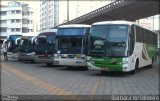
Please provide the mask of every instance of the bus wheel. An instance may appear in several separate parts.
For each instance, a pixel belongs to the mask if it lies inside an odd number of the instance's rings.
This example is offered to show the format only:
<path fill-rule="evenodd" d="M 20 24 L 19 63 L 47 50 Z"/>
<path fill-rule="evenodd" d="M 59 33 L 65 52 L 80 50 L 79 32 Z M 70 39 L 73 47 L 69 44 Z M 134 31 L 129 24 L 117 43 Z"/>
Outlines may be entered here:
<path fill-rule="evenodd" d="M 18 58 L 18 61 L 22 61 L 22 60 Z"/>
<path fill-rule="evenodd" d="M 35 63 L 34 59 L 33 61 L 32 59 L 31 63 Z"/>
<path fill-rule="evenodd" d="M 131 74 L 135 74 L 137 71 L 139 67 L 139 62 L 140 61 L 136 60 L 135 69 L 130 72 Z"/>
<path fill-rule="evenodd" d="M 153 68 L 154 57 L 152 57 L 152 63 L 147 67 L 152 68 Z"/>
<path fill-rule="evenodd" d="M 52 63 L 46 63 L 46 65 L 50 67 L 51 65 L 52 67 Z"/>
<path fill-rule="evenodd" d="M 86 66 L 82 67 L 80 67 L 82 71 L 83 70 L 88 70 L 88 67 Z"/>

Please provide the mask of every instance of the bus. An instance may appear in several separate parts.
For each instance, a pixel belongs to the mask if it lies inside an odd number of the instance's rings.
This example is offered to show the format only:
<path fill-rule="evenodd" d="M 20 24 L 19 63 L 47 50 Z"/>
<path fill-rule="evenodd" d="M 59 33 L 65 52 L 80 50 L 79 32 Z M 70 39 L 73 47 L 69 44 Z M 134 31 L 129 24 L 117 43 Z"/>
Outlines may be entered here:
<path fill-rule="evenodd" d="M 51 30 L 46 30 L 42 32 L 41 31 L 37 37 L 35 54 L 36 54 L 35 61 L 38 62 L 42 63 L 46 63 L 47 66 L 51 66 L 53 63 L 54 56 L 55 50 L 55 41 L 57 29 L 49 29 Z"/>
<path fill-rule="evenodd" d="M 15 58 L 17 58 L 18 48 L 18 44 L 16 43 L 16 39 L 21 37 L 23 35 L 21 34 L 11 34 L 6 37 L 8 38 L 3 41 L 3 45 L 4 44 L 6 40 L 8 44 L 8 51 L 7 49 L 8 53 L 8 57 Z"/>
<path fill-rule="evenodd" d="M 57 28 L 56 45 L 57 54 L 54 55 L 54 65 L 59 66 L 76 67 L 85 67 L 83 68 L 84 70 L 87 66 L 86 58 L 88 38 L 89 33 L 91 25 L 79 24 L 71 24 L 69 25 L 62 25 Z"/>
<path fill-rule="evenodd" d="M 34 40 L 36 36 L 37 36 L 39 32 L 33 32 L 29 33 L 24 33 L 21 38 L 17 39 L 17 41 L 20 41 L 18 51 L 19 49 L 18 54 L 18 60 L 21 61 L 29 61 L 34 62 L 35 60 L 35 52 L 36 44 Z"/>
<path fill-rule="evenodd" d="M 100 73 L 105 73 L 107 71 L 117 71 L 133 73 L 133 74 L 140 68 L 146 66 L 152 67 L 153 63 L 154 62 L 155 62 L 157 58 L 156 54 L 157 44 L 157 35 L 155 32 L 148 29 L 142 27 L 133 22 L 125 21 L 104 21 L 100 22 L 92 23 L 91 30 L 89 37 L 89 47 L 87 61 L 88 68 L 91 69 L 99 70 L 102 72 Z"/>

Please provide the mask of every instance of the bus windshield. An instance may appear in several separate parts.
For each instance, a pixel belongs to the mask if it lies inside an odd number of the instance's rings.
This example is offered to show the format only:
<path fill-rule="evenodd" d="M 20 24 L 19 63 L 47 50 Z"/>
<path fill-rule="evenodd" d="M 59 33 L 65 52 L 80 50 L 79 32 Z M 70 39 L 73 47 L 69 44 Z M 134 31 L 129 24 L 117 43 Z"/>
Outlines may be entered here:
<path fill-rule="evenodd" d="M 9 35 L 8 40 L 7 38 L 8 44 L 8 52 L 15 52 L 13 53 L 18 52 L 18 45 L 15 44 L 15 40 L 18 38 L 22 36 L 23 35 Z"/>
<path fill-rule="evenodd" d="M 84 37 L 86 32 L 86 28 L 59 28 L 57 32 L 58 46 L 58 50 L 60 50 L 62 54 L 80 54 L 84 53 Z"/>
<path fill-rule="evenodd" d="M 20 46 L 19 47 L 19 51 L 22 52 L 34 52 L 35 50 L 35 45 L 31 43 L 31 40 L 33 36 L 29 36 L 29 37 L 25 39 L 21 39 Z"/>
<path fill-rule="evenodd" d="M 127 56 L 127 52 L 126 48 L 127 48 L 128 30 L 128 26 L 126 25 L 94 25 L 94 27 L 93 25 L 91 29 L 90 42 L 90 49 L 89 51 L 90 55 L 96 55 L 112 57 L 120 57 Z"/>
<path fill-rule="evenodd" d="M 69 37 L 65 38 L 67 37 L 61 37 L 63 38 L 59 38 L 58 43 L 58 50 L 61 50 L 61 53 L 64 54 L 81 54 L 82 52 L 82 42 L 83 38 L 81 37 Z"/>
<path fill-rule="evenodd" d="M 42 33 L 38 36 L 37 40 L 36 53 L 37 54 L 43 54 L 44 53 L 53 54 L 55 50 L 55 38 L 56 34 L 53 32 L 44 32 L 46 33 Z"/>

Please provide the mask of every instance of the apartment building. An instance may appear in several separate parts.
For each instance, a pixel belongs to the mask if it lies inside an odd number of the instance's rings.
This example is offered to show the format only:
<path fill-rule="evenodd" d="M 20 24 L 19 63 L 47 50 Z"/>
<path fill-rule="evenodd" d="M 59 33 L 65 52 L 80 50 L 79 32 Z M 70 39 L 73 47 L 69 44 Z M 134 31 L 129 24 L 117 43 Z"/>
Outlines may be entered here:
<path fill-rule="evenodd" d="M 33 24 L 32 14 L 33 16 L 32 8 L 30 8 L 28 4 L 20 3 L 21 2 L 11 1 L 13 2 L 8 2 L 8 5 L 6 6 L 1 5 L 0 8 L 1 8 L 0 13 L 1 18 L 0 21 L 0 40 L 2 40 L 8 36 L 8 35 L 13 34 L 21 34 L 31 32 L 33 31 L 33 27 L 32 22 Z"/>
<path fill-rule="evenodd" d="M 53 27 L 58 25 L 59 19 L 59 0 L 51 0 L 43 1 L 45 0 L 40 0 L 40 31 L 47 30 L 47 29 L 51 29 Z"/>

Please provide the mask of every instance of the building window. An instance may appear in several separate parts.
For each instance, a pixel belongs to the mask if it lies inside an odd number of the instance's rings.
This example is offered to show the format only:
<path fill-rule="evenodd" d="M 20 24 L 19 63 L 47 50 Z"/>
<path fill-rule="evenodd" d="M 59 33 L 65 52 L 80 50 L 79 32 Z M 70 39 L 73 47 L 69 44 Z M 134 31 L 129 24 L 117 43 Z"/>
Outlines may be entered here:
<path fill-rule="evenodd" d="M 6 15 L 7 15 L 7 11 L 1 11 L 0 14 L 1 16 Z"/>
<path fill-rule="evenodd" d="M 7 29 L 5 27 L 1 27 L 0 30 L 0 32 L 6 32 Z"/>
<path fill-rule="evenodd" d="M 11 32 L 20 32 L 20 28 L 11 28 Z"/>
<path fill-rule="evenodd" d="M 0 20 L 0 24 L 5 24 L 6 22 L 6 20 Z"/>
<path fill-rule="evenodd" d="M 22 21 L 19 19 L 13 19 L 12 18 L 11 23 L 20 23 Z"/>
<path fill-rule="evenodd" d="M 21 14 L 21 10 L 11 10 L 11 14 Z"/>
<path fill-rule="evenodd" d="M 22 23 L 24 24 L 28 24 L 28 19 L 22 19 Z"/>
<path fill-rule="evenodd" d="M 32 24 L 32 20 L 28 20 L 28 24 Z"/>
<path fill-rule="evenodd" d="M 22 15 L 28 15 L 28 12 L 22 12 Z"/>
<path fill-rule="evenodd" d="M 21 10 L 16 10 L 16 14 L 21 14 Z"/>
<path fill-rule="evenodd" d="M 20 28 L 16 28 L 16 32 L 19 32 L 20 30 Z"/>
<path fill-rule="evenodd" d="M 13 10 L 12 9 L 11 14 L 16 14 L 15 10 Z"/>
<path fill-rule="evenodd" d="M 22 21 L 20 19 L 16 19 L 16 22 L 19 23 Z"/>
<path fill-rule="evenodd" d="M 15 23 L 15 20 L 11 20 L 11 23 Z"/>
<path fill-rule="evenodd" d="M 25 27 L 22 28 L 22 33 L 27 33 L 28 31 L 29 30 Z"/>
<path fill-rule="evenodd" d="M 11 32 L 15 32 L 15 29 L 13 28 L 11 28 Z"/>

